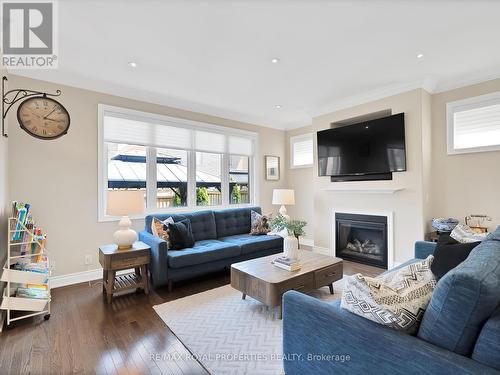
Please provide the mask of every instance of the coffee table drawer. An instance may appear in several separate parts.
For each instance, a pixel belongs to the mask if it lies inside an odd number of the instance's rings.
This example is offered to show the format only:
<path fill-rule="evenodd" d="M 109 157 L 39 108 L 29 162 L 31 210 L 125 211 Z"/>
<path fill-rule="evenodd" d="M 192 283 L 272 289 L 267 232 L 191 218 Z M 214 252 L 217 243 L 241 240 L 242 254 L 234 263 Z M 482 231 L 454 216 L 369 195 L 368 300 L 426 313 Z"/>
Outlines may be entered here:
<path fill-rule="evenodd" d="M 309 273 L 304 275 L 298 276 L 285 281 L 279 284 L 279 292 L 284 293 L 289 290 L 304 291 L 308 291 L 314 289 L 314 275 L 311 273 Z"/>
<path fill-rule="evenodd" d="M 343 275 L 343 268 L 341 263 L 337 264 L 327 267 L 323 268 L 314 272 L 314 276 L 315 288 L 319 288 L 330 284 L 341 279 Z"/>

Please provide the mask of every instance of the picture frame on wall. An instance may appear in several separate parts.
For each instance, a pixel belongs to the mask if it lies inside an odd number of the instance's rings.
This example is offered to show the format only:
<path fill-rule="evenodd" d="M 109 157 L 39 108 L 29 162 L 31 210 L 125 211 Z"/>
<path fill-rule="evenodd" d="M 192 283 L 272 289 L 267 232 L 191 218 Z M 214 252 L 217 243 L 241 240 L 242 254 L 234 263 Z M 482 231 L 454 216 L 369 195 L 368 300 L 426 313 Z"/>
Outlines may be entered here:
<path fill-rule="evenodd" d="M 280 178 L 280 157 L 277 156 L 267 155 L 265 157 L 265 176 L 266 180 L 274 181 L 278 181 Z"/>

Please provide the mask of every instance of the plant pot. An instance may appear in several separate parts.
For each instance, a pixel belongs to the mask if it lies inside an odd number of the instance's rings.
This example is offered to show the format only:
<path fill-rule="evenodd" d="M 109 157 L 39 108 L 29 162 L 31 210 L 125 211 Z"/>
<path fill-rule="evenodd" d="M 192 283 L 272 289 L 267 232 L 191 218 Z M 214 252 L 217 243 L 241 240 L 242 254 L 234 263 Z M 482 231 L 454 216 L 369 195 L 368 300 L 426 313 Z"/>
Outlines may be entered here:
<path fill-rule="evenodd" d="M 288 236 L 284 238 L 284 256 L 292 259 L 298 259 L 298 240 L 296 237 L 292 236 Z"/>

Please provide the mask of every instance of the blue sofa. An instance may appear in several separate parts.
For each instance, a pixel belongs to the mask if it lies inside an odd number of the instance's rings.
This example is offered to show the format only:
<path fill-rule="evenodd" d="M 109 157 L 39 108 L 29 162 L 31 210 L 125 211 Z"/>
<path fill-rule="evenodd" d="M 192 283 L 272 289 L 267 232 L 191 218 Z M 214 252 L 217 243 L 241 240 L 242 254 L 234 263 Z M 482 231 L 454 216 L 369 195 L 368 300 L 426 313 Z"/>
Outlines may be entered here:
<path fill-rule="evenodd" d="M 151 247 L 151 260 L 150 267 L 152 282 L 155 287 L 167 285 L 170 291 L 174 282 L 195 277 L 207 273 L 223 269 L 236 262 L 278 253 L 283 251 L 283 238 L 279 236 L 262 235 L 258 236 L 250 235 L 252 210 L 261 213 L 261 207 L 248 207 L 213 211 L 209 210 L 198 211 L 189 213 L 164 213 L 157 215 L 148 215 L 145 220 L 145 230 L 139 233 L 139 239 Z M 151 223 L 154 217 L 162 221 L 171 216 L 175 222 L 185 219 L 190 219 L 195 242 L 193 247 L 180 250 L 169 250 L 165 241 L 153 235 L 151 229 Z"/>
<path fill-rule="evenodd" d="M 340 300 L 327 303 L 294 291 L 285 293 L 283 299 L 283 328 L 284 367 L 287 375 L 310 374 L 454 374 L 500 374 L 500 227 L 471 252 L 467 259 L 440 279 L 437 284 L 416 336 L 409 335 L 375 323 L 340 308 Z M 422 259 L 433 253 L 436 244 L 428 242 L 417 242 L 415 246 L 415 258 Z"/>

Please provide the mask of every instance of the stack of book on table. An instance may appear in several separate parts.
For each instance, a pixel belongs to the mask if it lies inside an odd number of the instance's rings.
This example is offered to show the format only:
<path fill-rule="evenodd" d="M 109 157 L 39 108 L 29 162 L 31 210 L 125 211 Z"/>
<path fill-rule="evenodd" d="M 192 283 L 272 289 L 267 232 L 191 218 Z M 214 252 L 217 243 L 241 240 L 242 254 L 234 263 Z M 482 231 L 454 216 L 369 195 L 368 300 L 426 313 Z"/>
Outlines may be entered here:
<path fill-rule="evenodd" d="M 274 259 L 273 264 L 278 267 L 289 271 L 296 271 L 301 269 L 301 265 L 298 260 L 299 259 L 295 259 L 284 257 L 278 257 Z"/>

